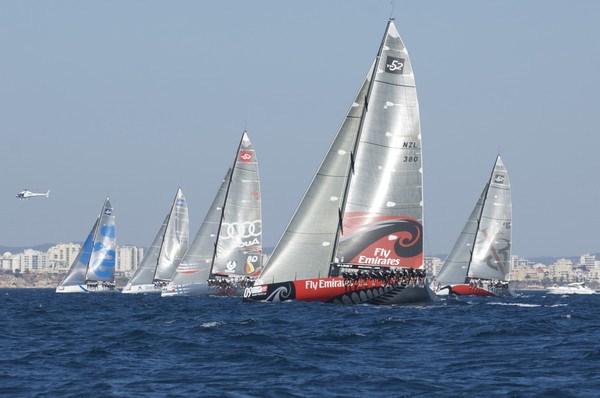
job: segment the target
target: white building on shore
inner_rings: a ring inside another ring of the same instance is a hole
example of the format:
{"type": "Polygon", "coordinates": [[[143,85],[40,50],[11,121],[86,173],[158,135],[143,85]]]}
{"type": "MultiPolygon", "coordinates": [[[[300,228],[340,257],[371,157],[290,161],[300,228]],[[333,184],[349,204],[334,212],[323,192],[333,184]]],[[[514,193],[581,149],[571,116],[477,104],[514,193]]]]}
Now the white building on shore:
{"type": "MultiPolygon", "coordinates": [[[[42,272],[63,273],[67,271],[81,250],[81,245],[76,243],[61,243],[49,248],[46,252],[30,249],[26,249],[21,253],[15,253],[5,252],[0,259],[0,270],[13,273],[24,272],[42,272]]],[[[133,246],[118,246],[116,252],[116,267],[115,272],[127,275],[131,274],[137,267],[143,258],[144,252],[144,248],[133,246]]]]}

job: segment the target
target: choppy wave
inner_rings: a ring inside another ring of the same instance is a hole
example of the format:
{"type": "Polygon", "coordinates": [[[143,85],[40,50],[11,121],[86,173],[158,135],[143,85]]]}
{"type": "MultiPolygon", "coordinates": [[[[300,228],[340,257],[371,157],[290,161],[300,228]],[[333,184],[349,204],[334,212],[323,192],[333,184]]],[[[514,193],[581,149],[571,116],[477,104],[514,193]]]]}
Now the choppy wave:
{"type": "Polygon", "coordinates": [[[391,307],[326,305],[318,303],[246,304],[237,298],[185,297],[166,300],[154,295],[91,294],[87,295],[57,295],[51,290],[0,290],[3,299],[0,308],[0,396],[42,396],[78,397],[84,395],[123,397],[192,396],[255,397],[306,396],[409,396],[438,397],[478,395],[532,397],[555,396],[595,396],[600,387],[597,371],[600,361],[600,296],[561,297],[532,293],[515,298],[496,298],[450,297],[428,305],[391,307]]]}

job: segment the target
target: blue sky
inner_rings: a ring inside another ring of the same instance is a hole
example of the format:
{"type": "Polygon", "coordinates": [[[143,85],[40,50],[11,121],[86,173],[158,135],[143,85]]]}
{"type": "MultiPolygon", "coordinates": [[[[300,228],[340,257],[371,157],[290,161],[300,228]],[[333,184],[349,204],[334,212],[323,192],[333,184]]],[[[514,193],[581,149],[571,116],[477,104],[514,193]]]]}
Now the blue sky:
{"type": "Polygon", "coordinates": [[[598,108],[600,49],[599,1],[396,1],[393,10],[390,1],[331,0],[274,1],[36,1],[0,2],[0,129],[2,136],[0,203],[0,246],[23,246],[84,240],[106,196],[111,197],[117,219],[119,244],[149,245],[165,215],[179,186],[188,198],[191,236],[195,234],[233,156],[244,128],[256,148],[262,181],[264,244],[273,247],[282,233],[340,125],[376,53],[390,13],[409,51],[417,80],[423,140],[426,254],[448,254],[489,175],[497,152],[501,154],[509,172],[513,191],[513,254],[525,256],[567,256],[600,251],[600,188],[597,181],[600,115],[598,108]],[[52,189],[49,199],[16,200],[15,194],[23,188],[42,191],[52,189]]]}

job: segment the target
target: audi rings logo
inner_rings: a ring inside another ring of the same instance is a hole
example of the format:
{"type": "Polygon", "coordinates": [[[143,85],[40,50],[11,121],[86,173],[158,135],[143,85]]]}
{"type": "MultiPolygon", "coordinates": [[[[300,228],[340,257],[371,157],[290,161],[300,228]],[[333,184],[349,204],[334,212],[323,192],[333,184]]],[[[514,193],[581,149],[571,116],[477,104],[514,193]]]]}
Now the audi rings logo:
{"type": "Polygon", "coordinates": [[[254,220],[256,221],[225,223],[227,222],[222,222],[220,238],[223,239],[244,239],[261,236],[262,230],[262,224],[261,220],[254,220]]]}

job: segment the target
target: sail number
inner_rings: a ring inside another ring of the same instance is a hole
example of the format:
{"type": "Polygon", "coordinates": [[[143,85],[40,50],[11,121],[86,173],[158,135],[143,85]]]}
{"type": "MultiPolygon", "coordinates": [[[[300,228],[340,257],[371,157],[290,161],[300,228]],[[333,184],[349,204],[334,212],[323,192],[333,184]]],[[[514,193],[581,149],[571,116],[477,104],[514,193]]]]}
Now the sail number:
{"type": "MultiPolygon", "coordinates": [[[[404,141],[402,147],[404,149],[419,149],[418,142],[414,141],[404,141]]],[[[403,162],[416,162],[419,160],[419,156],[417,154],[413,153],[412,154],[403,156],[403,162]]]]}

